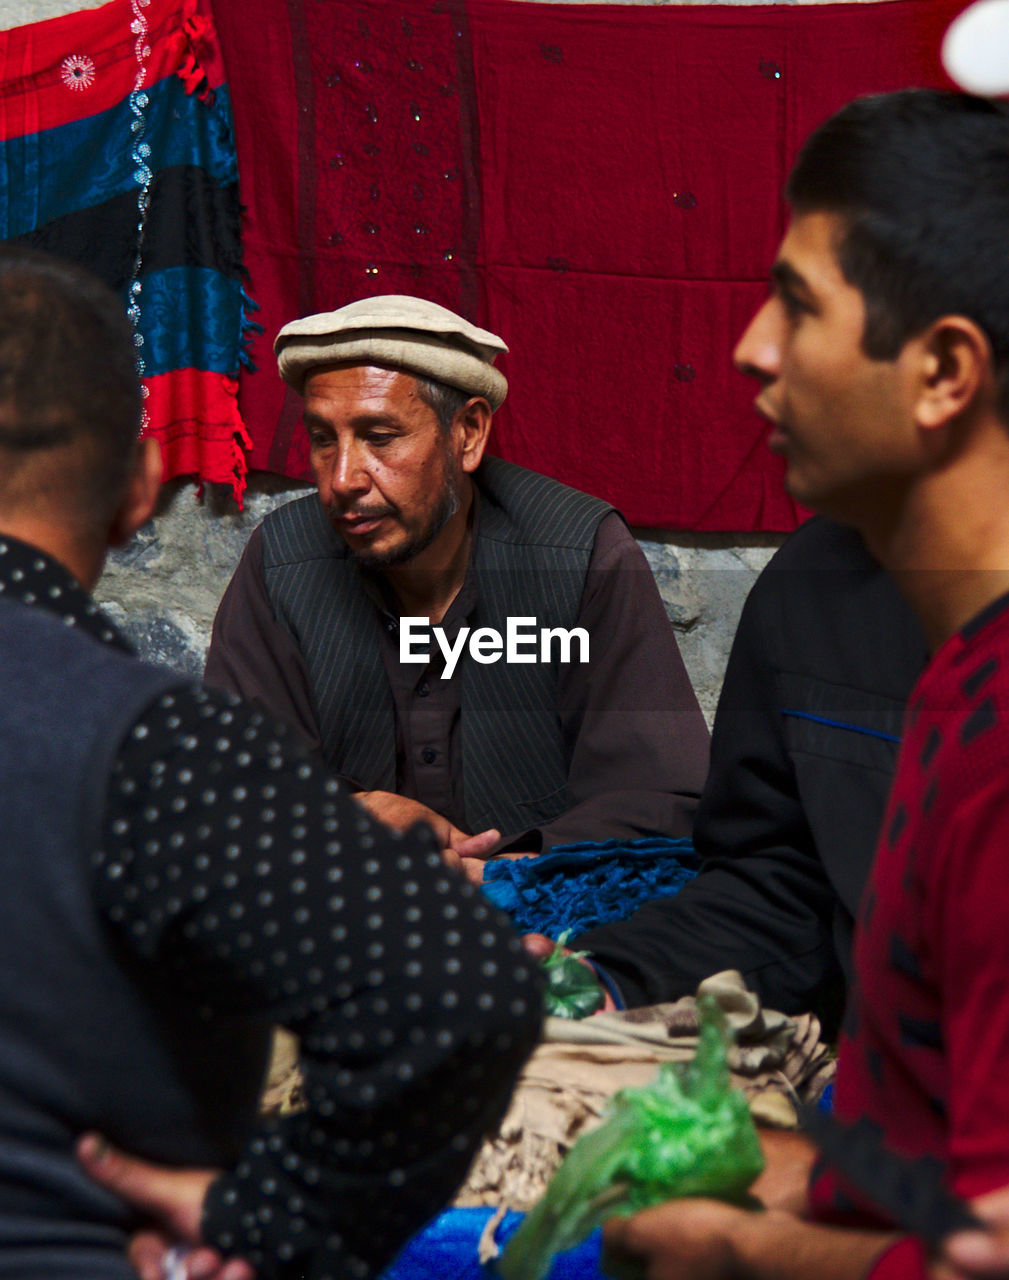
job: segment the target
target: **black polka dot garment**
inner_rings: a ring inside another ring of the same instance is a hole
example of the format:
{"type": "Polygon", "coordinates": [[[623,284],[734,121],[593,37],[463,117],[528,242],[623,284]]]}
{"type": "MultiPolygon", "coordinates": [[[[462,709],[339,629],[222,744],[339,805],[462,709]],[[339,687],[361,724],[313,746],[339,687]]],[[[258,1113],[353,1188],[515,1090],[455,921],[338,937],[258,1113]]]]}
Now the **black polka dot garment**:
{"type": "MultiPolygon", "coordinates": [[[[445,870],[431,834],[421,827],[400,837],[373,822],[285,728],[224,693],[188,687],[162,696],[141,715],[120,747],[109,781],[102,848],[94,852],[94,890],[101,909],[122,944],[198,997],[205,1017],[260,1011],[301,1036],[308,1106],[304,1113],[268,1123],[256,1132],[238,1162],[212,1185],[204,1209],[204,1236],[222,1250],[248,1257],[261,1277],[367,1277],[378,1273],[406,1239],[445,1204],[462,1177],[481,1137],[503,1112],[517,1070],[536,1037],[540,1013],[540,979],[506,920],[456,873],[445,870]]],[[[108,621],[59,565],[22,544],[0,539],[0,594],[51,609],[108,643],[123,644],[108,621]]]]}

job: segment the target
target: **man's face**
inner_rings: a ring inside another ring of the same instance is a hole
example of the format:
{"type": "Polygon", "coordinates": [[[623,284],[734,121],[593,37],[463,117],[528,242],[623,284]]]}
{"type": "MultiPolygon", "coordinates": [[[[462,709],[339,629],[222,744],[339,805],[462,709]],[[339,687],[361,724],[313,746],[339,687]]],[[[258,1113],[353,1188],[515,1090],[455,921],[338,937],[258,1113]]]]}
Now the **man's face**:
{"type": "Polygon", "coordinates": [[[772,272],[772,293],[748,326],[733,355],[736,365],[762,382],[755,407],[773,423],[768,447],[786,457],[786,489],[799,502],[860,524],[859,516],[888,501],[888,493],[905,481],[913,465],[915,437],[910,342],[893,361],[875,361],[861,350],[866,310],[861,292],[844,279],[835,252],[843,226],[837,215],[815,212],[796,216],[785,236],[772,272]]]}
{"type": "Polygon", "coordinates": [[[454,433],[442,433],[433,410],[419,397],[416,380],[411,375],[371,366],[322,366],[306,378],[304,420],[310,441],[310,460],[321,500],[329,518],[359,562],[377,568],[406,563],[431,543],[458,509],[462,468],[456,453],[454,433]]]}

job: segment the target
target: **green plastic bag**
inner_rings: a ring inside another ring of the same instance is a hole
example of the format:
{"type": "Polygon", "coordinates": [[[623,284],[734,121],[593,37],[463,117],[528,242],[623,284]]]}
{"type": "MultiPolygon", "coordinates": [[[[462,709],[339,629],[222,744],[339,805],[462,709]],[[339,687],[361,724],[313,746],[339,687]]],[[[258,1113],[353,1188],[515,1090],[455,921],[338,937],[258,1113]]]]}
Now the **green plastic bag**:
{"type": "Polygon", "coordinates": [[[569,929],[558,938],[555,950],[541,964],[547,979],[547,987],[544,998],[546,1013],[568,1019],[581,1019],[598,1011],[604,1005],[604,997],[598,980],[593,971],[580,962],[589,952],[573,952],[567,955],[562,952],[570,933],[569,929]]]}
{"type": "Polygon", "coordinates": [[[746,1100],[731,1084],[725,1054],[731,1036],[723,1015],[711,1000],[701,1000],[699,1044],[692,1062],[662,1064],[656,1079],[647,1086],[622,1090],[613,1099],[604,1125],[578,1139],[555,1174],[542,1200],[531,1210],[506,1247],[497,1267],[504,1280],[543,1280],[555,1254],[575,1246],[607,1218],[627,1215],[674,1197],[699,1195],[740,1202],[764,1166],[763,1156],[746,1100]]]}

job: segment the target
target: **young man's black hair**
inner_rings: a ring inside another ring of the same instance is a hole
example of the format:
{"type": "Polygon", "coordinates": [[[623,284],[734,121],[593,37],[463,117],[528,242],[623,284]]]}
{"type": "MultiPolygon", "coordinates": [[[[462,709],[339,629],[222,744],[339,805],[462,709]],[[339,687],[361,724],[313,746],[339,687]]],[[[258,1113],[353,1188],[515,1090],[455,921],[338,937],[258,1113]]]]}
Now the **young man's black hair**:
{"type": "Polygon", "coordinates": [[[945,313],[959,313],[974,319],[991,343],[994,368],[1000,381],[1003,416],[1009,417],[1009,109],[982,98],[939,91],[911,90],[856,99],[824,124],[808,139],[789,178],[785,192],[795,214],[819,211],[841,214],[847,228],[837,254],[844,277],[864,294],[867,315],[863,348],[875,359],[893,359],[907,340],[945,313]]]}

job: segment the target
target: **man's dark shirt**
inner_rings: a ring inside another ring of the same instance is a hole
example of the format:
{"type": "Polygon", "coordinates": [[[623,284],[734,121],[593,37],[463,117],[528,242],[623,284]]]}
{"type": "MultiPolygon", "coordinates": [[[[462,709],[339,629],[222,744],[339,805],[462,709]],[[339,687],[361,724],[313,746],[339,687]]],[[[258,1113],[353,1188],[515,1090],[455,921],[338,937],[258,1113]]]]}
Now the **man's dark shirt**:
{"type": "Polygon", "coordinates": [[[694,840],[705,864],[699,877],[674,898],[651,902],[628,920],[601,927],[576,940],[615,978],[628,1004],[656,1003],[691,993],[706,975],[728,967],[739,969],[768,1006],[794,1013],[815,1007],[835,1020],[844,976],[850,979],[850,951],[854,916],[869,870],[895,763],[906,699],[926,660],[927,648],[920,626],[891,579],[869,555],[857,533],[819,517],[798,530],[774,556],[747,598],[730,657],[713,730],[711,770],[695,823],[694,840]]]}
{"type": "MultiPolygon", "coordinates": [[[[708,765],[708,732],[647,561],[620,515],[611,511],[599,524],[576,623],[590,634],[592,662],[559,664],[556,708],[569,760],[568,807],[553,820],[519,833],[505,833],[505,847],[537,852],[576,840],[632,839],[658,832],[677,837],[688,836],[708,765]]],[[[395,706],[397,791],[426,805],[465,830],[460,709],[465,660],[459,663],[451,679],[441,679],[445,661],[432,640],[429,665],[404,664],[399,661],[399,605],[381,573],[362,575],[381,622],[381,651],[395,706]]],[[[298,728],[315,751],[321,752],[321,735],[306,663],[294,636],[274,615],[265,583],[261,530],[256,529],[218,609],[205,675],[208,684],[238,692],[298,728]]],[[[477,606],[479,586],[471,554],[466,580],[441,623],[451,643],[477,606]]],[[[479,495],[474,503],[473,547],[480,532],[479,495]]]]}
{"type": "MultiPolygon", "coordinates": [[[[531,1046],[539,1020],[539,984],[507,922],[458,876],[443,869],[432,835],[421,827],[401,837],[370,820],[288,729],[230,696],[185,685],[148,705],[120,746],[109,779],[102,846],[92,852],[95,897],[116,946],[164,980],[198,995],[205,1018],[252,1011],[301,1035],[308,1106],[305,1113],[269,1122],[254,1132],[239,1162],[213,1183],[205,1203],[203,1236],[221,1249],[250,1258],[261,1276],[365,1277],[379,1270],[403,1241],[449,1200],[481,1136],[503,1111],[517,1067],[531,1046]]],[[[129,650],[97,606],[58,563],[27,544],[0,538],[0,597],[47,610],[104,643],[129,650]]]]}

